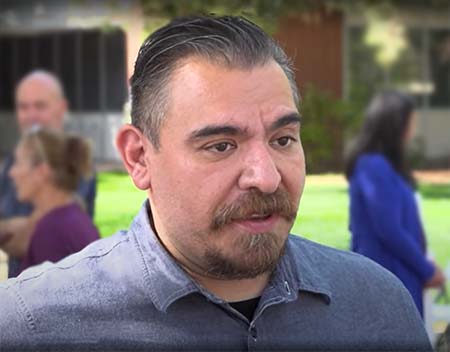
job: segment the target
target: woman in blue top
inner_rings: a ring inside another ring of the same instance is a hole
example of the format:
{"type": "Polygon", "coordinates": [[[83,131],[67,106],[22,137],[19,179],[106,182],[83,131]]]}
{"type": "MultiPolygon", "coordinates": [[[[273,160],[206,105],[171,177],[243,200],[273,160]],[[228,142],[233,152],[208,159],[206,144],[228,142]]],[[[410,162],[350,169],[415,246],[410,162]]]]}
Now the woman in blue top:
{"type": "Polygon", "coordinates": [[[424,287],[440,287],[445,280],[441,270],[432,262],[426,258],[426,241],[415,196],[415,188],[416,184],[411,171],[406,164],[405,155],[406,146],[414,134],[416,119],[413,100],[400,92],[383,92],[374,98],[368,108],[363,126],[349,155],[346,167],[346,176],[349,181],[350,205],[350,230],[352,234],[351,250],[370,258],[389,270],[399,278],[410,292],[420,313],[423,315],[422,295],[424,287]]]}

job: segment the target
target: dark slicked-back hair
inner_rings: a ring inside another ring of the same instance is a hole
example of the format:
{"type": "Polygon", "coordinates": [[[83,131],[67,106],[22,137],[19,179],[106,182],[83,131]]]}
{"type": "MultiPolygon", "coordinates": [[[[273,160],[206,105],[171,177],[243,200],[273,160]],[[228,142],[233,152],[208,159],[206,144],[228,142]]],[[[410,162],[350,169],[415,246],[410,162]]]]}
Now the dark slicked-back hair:
{"type": "Polygon", "coordinates": [[[356,162],[360,155],[367,153],[381,153],[390,161],[394,169],[408,182],[415,187],[415,181],[405,159],[405,137],[415,106],[414,102],[411,97],[400,92],[394,91],[384,91],[375,96],[370,103],[366,112],[366,116],[359,134],[353,147],[348,155],[346,167],[346,175],[347,179],[351,179],[356,162]]]}
{"type": "Polygon", "coordinates": [[[234,68],[246,70],[274,61],[278,63],[285,73],[290,83],[295,103],[299,100],[295,79],[290,60],[281,48],[259,27],[253,23],[241,17],[227,16],[222,17],[210,16],[200,16],[175,19],[149,36],[141,47],[135,65],[134,73],[131,79],[131,110],[132,124],[141,130],[149,139],[155,147],[159,147],[160,129],[167,111],[168,97],[168,84],[174,71],[182,60],[196,56],[215,64],[221,65],[230,69],[234,68]]]}

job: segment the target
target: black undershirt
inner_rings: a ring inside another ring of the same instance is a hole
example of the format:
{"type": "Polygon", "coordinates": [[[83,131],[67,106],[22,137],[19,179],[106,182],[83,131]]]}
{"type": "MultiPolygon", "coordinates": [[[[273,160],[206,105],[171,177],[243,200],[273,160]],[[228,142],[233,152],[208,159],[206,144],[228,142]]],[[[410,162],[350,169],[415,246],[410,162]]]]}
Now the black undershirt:
{"type": "Polygon", "coordinates": [[[255,312],[259,302],[260,298],[261,297],[256,297],[258,298],[255,298],[243,301],[233,302],[229,302],[230,306],[237,310],[238,311],[242,314],[250,321],[252,321],[255,312]]]}

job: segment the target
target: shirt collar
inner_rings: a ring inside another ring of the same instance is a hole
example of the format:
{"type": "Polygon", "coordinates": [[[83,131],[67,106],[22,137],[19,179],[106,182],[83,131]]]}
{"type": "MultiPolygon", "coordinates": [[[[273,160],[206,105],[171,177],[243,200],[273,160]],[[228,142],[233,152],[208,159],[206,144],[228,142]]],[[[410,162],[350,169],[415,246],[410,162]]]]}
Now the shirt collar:
{"type": "MultiPolygon", "coordinates": [[[[138,214],[135,218],[130,228],[130,232],[134,238],[136,246],[142,257],[144,279],[147,285],[151,299],[157,309],[163,312],[173,303],[183,297],[196,292],[201,294],[214,303],[221,304],[226,303],[208,291],[193,280],[176,262],[160,242],[152,229],[149,213],[151,213],[148,201],[145,201],[138,214]]],[[[331,292],[325,280],[322,280],[314,269],[308,255],[303,256],[301,251],[295,251],[292,242],[292,236],[289,235],[284,254],[280,260],[275,274],[270,284],[276,287],[281,291],[305,291],[323,296],[328,304],[331,300],[331,292]]],[[[291,299],[296,299],[297,295],[292,295],[288,292],[291,299]]]]}
{"type": "Polygon", "coordinates": [[[148,287],[151,299],[157,309],[164,312],[175,301],[191,293],[199,291],[198,287],[193,281],[175,261],[173,258],[162,245],[152,229],[149,216],[150,208],[147,200],[138,213],[131,226],[130,231],[135,240],[137,247],[141,254],[144,265],[144,279],[148,287]]]}
{"type": "Polygon", "coordinates": [[[289,235],[286,245],[285,252],[278,265],[278,269],[285,281],[283,285],[289,285],[291,290],[296,292],[303,291],[321,296],[328,305],[332,299],[332,292],[329,278],[324,277],[323,273],[318,271],[318,265],[324,263],[317,263],[317,248],[312,250],[311,242],[305,240],[294,235],[289,235]]]}

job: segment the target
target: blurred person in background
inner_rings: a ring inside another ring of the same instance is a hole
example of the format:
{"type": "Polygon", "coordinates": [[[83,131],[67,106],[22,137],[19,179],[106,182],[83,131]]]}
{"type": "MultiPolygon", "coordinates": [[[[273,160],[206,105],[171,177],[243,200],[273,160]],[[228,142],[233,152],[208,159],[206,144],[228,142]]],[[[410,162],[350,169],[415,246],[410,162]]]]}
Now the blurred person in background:
{"type": "Polygon", "coordinates": [[[423,315],[423,290],[427,287],[439,287],[444,284],[445,278],[440,268],[426,257],[426,238],[421,221],[415,193],[416,183],[406,160],[406,148],[415,133],[416,119],[413,102],[411,98],[401,93],[393,91],[385,91],[374,97],[367,110],[364,123],[347,160],[346,175],[349,182],[350,204],[350,229],[352,236],[351,250],[355,252],[365,255],[389,270],[399,278],[410,292],[419,311],[423,315]]]}
{"type": "MultiPolygon", "coordinates": [[[[17,86],[15,96],[15,105],[17,122],[21,135],[34,126],[40,126],[62,131],[65,113],[67,112],[67,103],[61,83],[56,76],[46,71],[38,70],[30,73],[23,78],[17,86]]],[[[21,264],[21,258],[27,253],[30,237],[35,225],[32,205],[18,200],[15,188],[9,173],[14,161],[13,155],[9,155],[5,160],[0,171],[0,248],[9,255],[8,265],[9,269],[8,276],[13,277],[18,275],[21,264]]],[[[77,192],[85,203],[88,214],[93,218],[96,192],[96,177],[94,176],[80,181],[77,192]]]]}
{"type": "Polygon", "coordinates": [[[89,175],[91,171],[91,158],[89,144],[80,137],[66,136],[61,132],[57,132],[53,130],[37,129],[25,133],[18,145],[15,152],[15,161],[10,171],[10,175],[16,187],[18,199],[23,202],[29,202],[34,207],[33,215],[35,223],[26,255],[21,262],[20,271],[41,263],[47,261],[55,262],[71,254],[79,251],[92,242],[99,238],[97,230],[89,216],[82,208],[75,192],[81,179],[89,175]]]}

